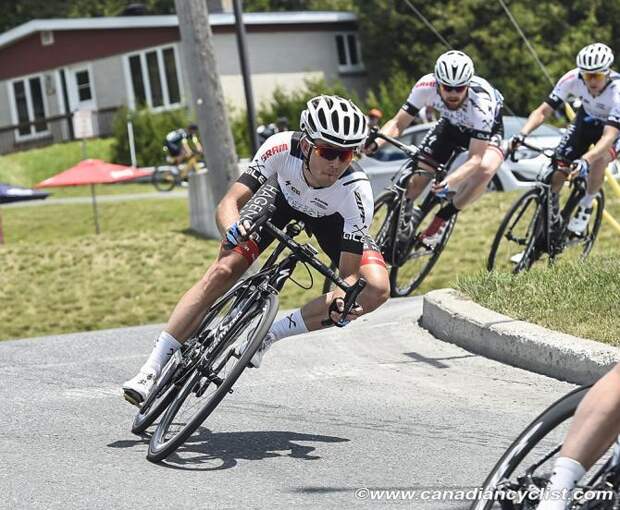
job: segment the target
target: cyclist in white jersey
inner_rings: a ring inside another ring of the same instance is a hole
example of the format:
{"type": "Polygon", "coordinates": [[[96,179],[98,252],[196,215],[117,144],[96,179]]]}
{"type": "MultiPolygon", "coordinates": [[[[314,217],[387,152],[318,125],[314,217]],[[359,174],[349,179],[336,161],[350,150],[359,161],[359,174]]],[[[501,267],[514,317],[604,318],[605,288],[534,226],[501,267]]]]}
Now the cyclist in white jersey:
{"type": "MultiPolygon", "coordinates": [[[[489,182],[503,161],[504,156],[500,146],[503,134],[502,108],[503,96],[485,80],[474,75],[474,65],[470,58],[460,51],[450,51],[441,55],[435,63],[434,73],[426,75],[417,81],[403,107],[380,131],[395,138],[414,121],[416,115],[422,108],[431,107],[440,113],[441,118],[434,128],[430,130],[422,142],[417,173],[410,179],[407,194],[408,199],[415,200],[426,187],[438,167],[447,163],[456,151],[468,149],[468,158],[462,165],[451,173],[440,183],[433,185],[433,192],[443,196],[450,191],[456,192],[452,200],[439,211],[430,226],[421,234],[426,245],[433,247],[441,240],[449,219],[460,210],[477,200],[484,192],[489,182]]],[[[366,149],[366,153],[373,153],[385,142],[378,138],[366,149]]],[[[414,208],[412,214],[419,213],[419,209],[414,208]]]]}
{"type": "MultiPolygon", "coordinates": [[[[248,228],[272,203],[276,209],[271,218],[273,224],[281,228],[293,219],[302,220],[315,236],[320,246],[334,263],[338,264],[340,276],[350,285],[362,277],[368,282],[358,298],[359,305],[344,319],[352,320],[375,309],[389,298],[389,277],[382,257],[367,231],[373,214],[373,196],[368,177],[353,160],[354,153],[362,147],[367,135],[366,117],[351,101],[335,96],[319,96],[310,100],[301,117],[301,132],[284,132],[273,135],[260,147],[249,167],[231,187],[216,209],[217,224],[225,239],[217,257],[205,274],[181,299],[155,343],[152,353],[137,375],[123,385],[124,396],[129,402],[138,405],[145,399],[167,361],[198,326],[205,311],[230,288],[273,239],[265,232],[258,230],[256,238],[248,238],[248,228]]],[[[261,347],[251,361],[252,367],[260,366],[263,355],[273,342],[286,337],[323,328],[326,317],[333,323],[342,318],[344,292],[337,288],[274,322],[261,347]]]]}
{"type": "Polygon", "coordinates": [[[510,141],[512,150],[516,149],[526,137],[552,115],[553,111],[573,97],[580,99],[581,105],[574,120],[563,136],[555,152],[552,185],[556,224],[559,222],[559,205],[558,194],[569,174],[587,176],[588,183],[587,190],[567,228],[577,235],[582,235],[587,227],[592,211],[593,201],[603,182],[605,168],[609,162],[615,160],[617,140],[620,133],[620,75],[610,69],[614,59],[613,51],[604,44],[596,43],[584,47],[576,57],[577,68],[566,73],[557,83],[548,98],[536,109],[530,115],[521,132],[510,141]]]}

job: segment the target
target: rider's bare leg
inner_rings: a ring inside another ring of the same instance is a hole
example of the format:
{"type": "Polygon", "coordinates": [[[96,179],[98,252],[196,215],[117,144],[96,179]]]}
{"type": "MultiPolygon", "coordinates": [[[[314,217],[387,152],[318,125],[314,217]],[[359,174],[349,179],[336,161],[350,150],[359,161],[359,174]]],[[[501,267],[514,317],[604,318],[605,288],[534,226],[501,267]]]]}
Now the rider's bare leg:
{"type": "Polygon", "coordinates": [[[618,364],[595,384],[580,403],[560,453],[564,457],[568,457],[578,461],[587,469],[594,464],[620,434],[620,364],[618,364]]]}
{"type": "Polygon", "coordinates": [[[501,165],[504,159],[503,154],[500,149],[495,146],[489,146],[484,153],[481,161],[479,170],[468,178],[458,189],[452,201],[455,207],[459,210],[463,209],[476,201],[486,192],[487,186],[501,165]]]}
{"type": "Polygon", "coordinates": [[[217,259],[209,268],[203,277],[183,295],[172,313],[164,330],[174,337],[178,342],[182,343],[187,340],[199,325],[202,318],[211,305],[230,288],[248,268],[248,262],[241,254],[221,248],[217,259]]]}
{"type": "Polygon", "coordinates": [[[435,170],[429,165],[422,162],[418,162],[418,168],[430,173],[430,175],[424,174],[415,174],[409,179],[406,197],[411,200],[417,199],[427,186],[435,172],[435,170]]]}

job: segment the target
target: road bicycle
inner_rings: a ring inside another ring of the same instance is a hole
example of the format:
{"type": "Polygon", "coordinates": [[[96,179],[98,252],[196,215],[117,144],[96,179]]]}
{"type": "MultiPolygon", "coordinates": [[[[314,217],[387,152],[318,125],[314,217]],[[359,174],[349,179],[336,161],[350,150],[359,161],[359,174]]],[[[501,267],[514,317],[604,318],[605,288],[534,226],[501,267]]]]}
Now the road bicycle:
{"type": "MultiPolygon", "coordinates": [[[[439,242],[433,247],[426,245],[421,236],[448,197],[439,198],[433,193],[427,190],[419,207],[414,207],[413,202],[405,197],[409,181],[414,174],[426,172],[416,169],[420,151],[417,147],[405,145],[397,139],[376,131],[371,136],[382,139],[400,149],[408,158],[391,180],[391,185],[376,198],[374,205],[374,214],[369,234],[378,246],[389,269],[391,297],[404,297],[409,295],[420,285],[436,263],[451,235],[457,220],[457,214],[451,217],[439,242]]],[[[459,152],[455,152],[448,162],[437,169],[434,175],[435,182],[441,182],[445,177],[452,162],[459,152]]],[[[330,291],[331,283],[326,278],[323,289],[324,293],[330,291]]]]}
{"type": "MultiPolygon", "coordinates": [[[[591,386],[584,386],[573,391],[557,401],[530,423],[505,452],[487,477],[482,487],[477,500],[471,505],[470,510],[534,510],[539,502],[541,492],[546,488],[553,465],[557,458],[577,408],[591,386]]],[[[612,446],[586,474],[576,489],[572,502],[567,506],[567,510],[616,510],[620,504],[620,442],[616,441],[612,446]]]]}
{"type": "MultiPolygon", "coordinates": [[[[234,385],[261,344],[275,318],[278,308],[278,296],[286,281],[292,278],[293,271],[299,262],[312,267],[345,291],[343,318],[355,307],[357,297],[367,283],[362,278],[350,286],[317,258],[318,252],[310,243],[300,244],[293,239],[304,229],[303,221],[290,223],[283,231],[272,224],[268,218],[273,213],[273,206],[269,206],[269,213],[254,223],[253,231],[261,227],[280,242],[257,273],[239,282],[209,309],[195,333],[173,356],[163,369],[158,381],[134,418],[132,433],[141,434],[161,415],[160,421],[150,440],[147,457],[150,461],[157,462],[163,460],[185,442],[207,419],[227,394],[232,393],[234,385]],[[291,252],[280,261],[276,261],[286,248],[291,252]],[[241,355],[237,354],[243,342],[247,342],[241,355]]],[[[342,326],[347,323],[341,318],[335,326],[342,326]]]]}
{"type": "MultiPolygon", "coordinates": [[[[549,263],[553,263],[558,256],[568,250],[577,254],[582,258],[586,258],[592,249],[600,228],[605,202],[605,197],[602,188],[595,197],[589,223],[583,234],[577,236],[566,228],[586,190],[587,183],[584,177],[577,177],[569,181],[569,194],[559,214],[555,213],[551,189],[551,180],[553,173],[553,165],[544,165],[535,186],[517,199],[505,215],[495,235],[487,261],[487,270],[509,270],[516,274],[528,269],[546,253],[549,263]]],[[[524,142],[522,145],[535,152],[543,154],[552,161],[555,149],[543,149],[524,142]]],[[[514,151],[510,157],[515,161],[514,151]]]]}
{"type": "Polygon", "coordinates": [[[205,168],[204,162],[201,159],[201,154],[193,154],[186,162],[179,164],[168,164],[155,167],[151,177],[151,182],[157,190],[165,192],[172,191],[175,187],[183,185],[187,180],[190,174],[201,170],[205,168]]]}

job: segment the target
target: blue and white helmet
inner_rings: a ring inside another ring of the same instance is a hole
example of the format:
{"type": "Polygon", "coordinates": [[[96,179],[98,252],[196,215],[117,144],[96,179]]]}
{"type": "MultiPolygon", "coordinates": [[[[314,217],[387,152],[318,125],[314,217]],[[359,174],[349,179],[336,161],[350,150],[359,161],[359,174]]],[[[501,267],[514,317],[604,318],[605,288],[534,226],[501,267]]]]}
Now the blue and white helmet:
{"type": "Polygon", "coordinates": [[[468,85],[474,75],[474,64],[470,57],[461,51],[451,50],[439,56],[436,62],[434,70],[434,75],[436,80],[443,85],[455,87],[468,85]]]}
{"type": "Polygon", "coordinates": [[[368,134],[367,121],[366,117],[358,107],[351,101],[338,96],[322,95],[310,99],[307,103],[307,108],[301,113],[300,125],[301,129],[312,141],[321,140],[335,146],[354,149],[362,146],[368,134]]]}
{"type": "Polygon", "coordinates": [[[576,62],[577,66],[581,72],[607,72],[610,68],[614,61],[614,55],[612,50],[606,45],[602,43],[594,43],[583,48],[578,54],[576,58],[576,62]]]}

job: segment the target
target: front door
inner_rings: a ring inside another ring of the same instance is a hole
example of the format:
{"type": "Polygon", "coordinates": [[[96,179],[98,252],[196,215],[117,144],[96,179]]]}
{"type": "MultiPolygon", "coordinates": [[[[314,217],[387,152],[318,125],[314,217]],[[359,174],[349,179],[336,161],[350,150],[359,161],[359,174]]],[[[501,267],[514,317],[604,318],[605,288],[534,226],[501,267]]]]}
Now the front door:
{"type": "MultiPolygon", "coordinates": [[[[96,103],[94,87],[92,79],[92,74],[90,66],[74,66],[67,69],[67,80],[69,103],[70,109],[73,113],[77,110],[96,110],[96,103]]],[[[96,125],[96,114],[93,113],[93,119],[96,125]]],[[[95,124],[94,128],[96,136],[97,130],[95,124]]]]}

